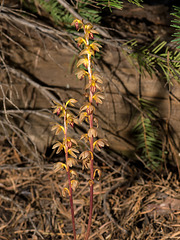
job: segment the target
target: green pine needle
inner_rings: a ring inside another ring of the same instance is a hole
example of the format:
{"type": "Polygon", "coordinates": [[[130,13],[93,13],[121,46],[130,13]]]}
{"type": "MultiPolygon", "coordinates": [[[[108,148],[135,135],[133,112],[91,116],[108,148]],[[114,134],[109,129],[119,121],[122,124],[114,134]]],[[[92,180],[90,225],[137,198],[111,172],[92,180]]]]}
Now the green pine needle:
{"type": "Polygon", "coordinates": [[[144,162],[146,167],[152,170],[158,171],[162,165],[163,161],[162,156],[162,142],[160,138],[159,137],[159,131],[157,127],[154,123],[156,118],[154,113],[156,113],[156,109],[152,104],[151,102],[144,99],[139,99],[141,109],[143,113],[145,114],[141,113],[138,121],[133,131],[134,132],[137,143],[137,150],[141,153],[141,157],[144,162]]]}
{"type": "Polygon", "coordinates": [[[172,42],[176,42],[178,44],[177,49],[180,49],[180,7],[174,6],[174,11],[176,12],[170,14],[173,15],[175,17],[173,21],[172,19],[172,23],[174,24],[170,25],[176,29],[176,32],[171,36],[175,37],[174,41],[173,39],[172,42]]]}

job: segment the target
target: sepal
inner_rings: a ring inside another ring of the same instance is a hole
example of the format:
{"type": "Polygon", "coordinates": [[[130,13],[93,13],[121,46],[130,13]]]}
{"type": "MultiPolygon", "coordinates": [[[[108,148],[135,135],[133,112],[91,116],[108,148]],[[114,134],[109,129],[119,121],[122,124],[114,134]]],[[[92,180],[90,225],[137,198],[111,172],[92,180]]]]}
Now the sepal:
{"type": "Polygon", "coordinates": [[[84,120],[85,118],[87,121],[88,117],[87,112],[81,112],[79,118],[80,123],[82,123],[84,120]]]}
{"type": "Polygon", "coordinates": [[[71,186],[74,192],[76,190],[79,184],[80,183],[76,180],[71,180],[71,186]]]}
{"type": "Polygon", "coordinates": [[[99,169],[95,169],[93,177],[93,180],[97,175],[97,180],[99,181],[101,177],[101,170],[99,169]]]}
{"type": "Polygon", "coordinates": [[[53,145],[52,149],[58,148],[56,152],[56,154],[60,153],[64,146],[64,144],[59,141],[58,141],[53,145]]]}
{"type": "Polygon", "coordinates": [[[75,179],[78,175],[76,171],[72,170],[70,170],[70,173],[73,179],[75,176],[75,179]]]}
{"type": "Polygon", "coordinates": [[[71,106],[74,106],[75,103],[77,103],[77,100],[72,98],[70,99],[66,102],[66,107],[69,103],[71,106]]]}
{"type": "Polygon", "coordinates": [[[77,159],[77,155],[74,153],[79,153],[79,151],[78,150],[74,148],[70,148],[69,150],[68,148],[68,153],[73,157],[77,159]]]}
{"type": "Polygon", "coordinates": [[[77,41],[79,47],[83,42],[85,45],[87,44],[85,39],[81,37],[76,38],[78,39],[74,39],[77,41]]]}
{"type": "Polygon", "coordinates": [[[56,123],[56,124],[52,126],[51,131],[52,131],[56,130],[55,135],[58,135],[61,131],[62,129],[64,133],[64,131],[65,131],[63,126],[59,125],[61,124],[56,123]]]}
{"type": "Polygon", "coordinates": [[[96,42],[94,42],[90,44],[90,47],[94,50],[92,51],[96,51],[99,52],[100,50],[98,49],[102,47],[102,46],[96,42]]]}
{"type": "Polygon", "coordinates": [[[83,69],[78,69],[75,74],[76,74],[78,79],[82,80],[87,74],[88,76],[88,72],[83,69]]]}
{"type": "Polygon", "coordinates": [[[93,49],[89,48],[91,47],[86,47],[86,49],[82,50],[79,55],[79,56],[86,55],[91,55],[89,56],[93,55],[94,57],[94,53],[93,49]]]}
{"type": "Polygon", "coordinates": [[[81,58],[77,63],[77,67],[78,67],[83,64],[85,68],[88,68],[88,59],[85,57],[81,58]]]}
{"type": "Polygon", "coordinates": [[[67,195],[70,196],[70,193],[68,188],[64,188],[62,192],[63,197],[67,197],[67,195]]]}
{"type": "Polygon", "coordinates": [[[68,170],[68,169],[66,165],[67,164],[61,163],[63,162],[59,162],[55,164],[54,167],[54,171],[57,172],[60,170],[66,169],[67,172],[68,170]]]}
{"type": "Polygon", "coordinates": [[[94,94],[93,99],[95,100],[96,104],[102,104],[102,99],[104,99],[104,95],[100,92],[98,92],[94,94]]]}
{"type": "Polygon", "coordinates": [[[88,137],[87,132],[86,134],[82,134],[80,140],[84,139],[85,143],[86,142],[88,141],[88,137]]]}
{"type": "Polygon", "coordinates": [[[90,160],[93,159],[93,153],[90,151],[85,151],[81,153],[79,157],[80,160],[82,160],[82,169],[86,168],[86,169],[90,168],[90,160]]]}
{"type": "Polygon", "coordinates": [[[97,72],[94,72],[92,76],[92,79],[102,84],[103,82],[102,78],[101,77],[97,72]]]}
{"type": "Polygon", "coordinates": [[[77,164],[77,160],[74,158],[68,158],[67,160],[67,164],[70,168],[71,167],[77,164]]]}
{"type": "Polygon", "coordinates": [[[97,130],[94,128],[90,128],[88,131],[88,137],[91,137],[89,138],[93,137],[97,137],[97,130]]]}
{"type": "Polygon", "coordinates": [[[101,151],[101,148],[105,146],[106,144],[108,147],[108,143],[106,139],[100,139],[96,140],[93,144],[93,148],[95,148],[99,151],[101,151]]]}

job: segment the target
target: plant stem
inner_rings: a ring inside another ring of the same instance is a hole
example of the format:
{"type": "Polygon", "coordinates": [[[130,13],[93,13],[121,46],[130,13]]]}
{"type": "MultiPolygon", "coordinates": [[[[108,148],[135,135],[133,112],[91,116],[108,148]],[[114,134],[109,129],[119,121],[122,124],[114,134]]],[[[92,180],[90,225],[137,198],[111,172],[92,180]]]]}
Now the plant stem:
{"type": "Polygon", "coordinates": [[[68,172],[67,173],[68,177],[69,189],[69,193],[70,197],[69,195],[70,201],[71,210],[72,222],[73,230],[74,240],[76,240],[76,233],[75,224],[74,209],[73,202],[72,189],[71,185],[70,172],[69,168],[68,167],[68,172]]]}
{"type": "Polygon", "coordinates": [[[65,110],[64,119],[64,123],[65,135],[64,133],[65,141],[65,154],[67,170],[68,181],[69,187],[69,194],[70,202],[71,210],[72,222],[73,230],[74,240],[76,240],[76,232],[75,225],[74,208],[73,201],[72,190],[71,181],[70,174],[70,170],[68,164],[68,153],[67,136],[67,120],[66,122],[67,115],[66,108],[65,110]]]}
{"type": "MultiPolygon", "coordinates": [[[[88,222],[87,233],[85,239],[86,240],[88,240],[90,233],[91,226],[92,220],[93,202],[93,187],[94,173],[93,164],[94,160],[93,153],[93,136],[89,138],[90,148],[92,154],[90,162],[90,173],[91,177],[90,186],[90,201],[89,218],[88,222]]],[[[92,72],[91,61],[91,57],[88,53],[88,65],[89,81],[91,84],[92,80],[92,72]]],[[[93,128],[93,112],[92,112],[89,117],[89,120],[90,128],[93,128]]],[[[90,88],[89,99],[89,101],[92,105],[93,97],[93,93],[90,88]]],[[[90,39],[86,38],[87,45],[89,45],[89,40],[90,39]]]]}
{"type": "MultiPolygon", "coordinates": [[[[87,233],[85,239],[86,240],[88,240],[90,233],[92,219],[93,203],[93,182],[94,178],[93,174],[94,176],[93,165],[93,156],[92,156],[90,164],[91,177],[90,190],[90,202],[89,217],[88,225],[87,229],[87,233]]],[[[91,137],[90,140],[90,145],[91,151],[93,154],[93,137],[91,137]]],[[[93,115],[91,115],[91,118],[93,118],[93,115]]]]}

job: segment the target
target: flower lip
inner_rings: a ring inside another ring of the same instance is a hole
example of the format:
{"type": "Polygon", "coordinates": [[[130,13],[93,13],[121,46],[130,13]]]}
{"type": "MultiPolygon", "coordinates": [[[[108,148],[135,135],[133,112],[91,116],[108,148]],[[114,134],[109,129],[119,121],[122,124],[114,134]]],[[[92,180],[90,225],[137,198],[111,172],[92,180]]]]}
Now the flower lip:
{"type": "Polygon", "coordinates": [[[75,22],[75,27],[77,31],[79,29],[79,25],[78,22],[75,22]]]}
{"type": "Polygon", "coordinates": [[[61,108],[58,108],[57,113],[56,111],[57,115],[58,116],[59,116],[61,111],[61,108]]]}

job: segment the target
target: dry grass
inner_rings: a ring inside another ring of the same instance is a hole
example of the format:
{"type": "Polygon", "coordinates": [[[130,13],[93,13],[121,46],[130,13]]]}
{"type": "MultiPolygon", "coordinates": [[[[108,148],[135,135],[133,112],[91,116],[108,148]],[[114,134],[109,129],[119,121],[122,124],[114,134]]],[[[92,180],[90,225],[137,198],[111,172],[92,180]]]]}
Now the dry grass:
{"type": "MultiPolygon", "coordinates": [[[[122,175],[124,171],[122,166],[116,166],[116,172],[109,167],[101,164],[103,175],[100,181],[95,183],[94,211],[92,231],[90,239],[133,239],[180,239],[180,196],[179,181],[171,173],[166,179],[162,177],[152,179],[138,175],[135,169],[130,173],[130,169],[126,168],[126,176],[122,175]]],[[[1,174],[0,189],[0,239],[68,239],[72,239],[72,231],[70,209],[68,199],[62,197],[62,189],[67,184],[66,179],[66,173],[62,172],[58,173],[54,173],[53,168],[53,159],[47,161],[46,158],[34,159],[30,162],[27,161],[17,153],[16,149],[11,147],[5,142],[1,144],[0,165],[1,174]]],[[[83,239],[86,228],[88,217],[89,190],[88,185],[88,174],[82,172],[79,165],[76,170],[79,172],[79,187],[74,195],[75,205],[76,226],[79,239],[83,239]]],[[[18,143],[18,139],[14,138],[14,144],[18,143]]]]}

